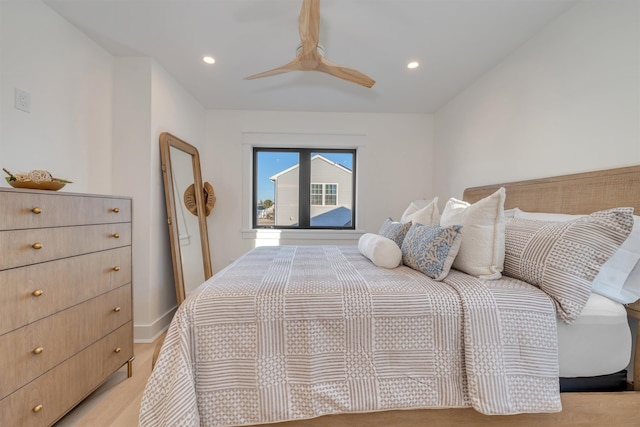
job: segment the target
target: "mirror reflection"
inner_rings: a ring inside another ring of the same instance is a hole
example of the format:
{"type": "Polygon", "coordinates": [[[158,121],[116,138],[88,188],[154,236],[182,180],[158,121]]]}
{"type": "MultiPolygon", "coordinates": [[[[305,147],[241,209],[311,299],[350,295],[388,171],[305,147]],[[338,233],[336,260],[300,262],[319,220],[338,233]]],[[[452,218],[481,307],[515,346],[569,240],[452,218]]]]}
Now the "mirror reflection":
{"type": "MultiPolygon", "coordinates": [[[[202,182],[199,155],[197,149],[191,145],[168,133],[163,133],[160,138],[161,153],[170,240],[172,252],[177,301],[178,305],[195,289],[212,275],[206,219],[206,214],[211,211],[212,206],[207,210],[206,201],[211,201],[213,194],[207,195],[202,182]],[[202,190],[195,191],[196,187],[202,190]]],[[[212,187],[207,183],[209,194],[213,192],[212,187]]]]}
{"type": "Polygon", "coordinates": [[[187,190],[194,182],[192,159],[191,155],[175,147],[170,147],[170,154],[172,165],[172,175],[174,194],[174,199],[176,203],[176,215],[175,220],[177,224],[180,253],[180,262],[182,263],[183,279],[186,297],[205,280],[204,267],[202,256],[198,218],[196,214],[189,211],[184,201],[187,190]]]}

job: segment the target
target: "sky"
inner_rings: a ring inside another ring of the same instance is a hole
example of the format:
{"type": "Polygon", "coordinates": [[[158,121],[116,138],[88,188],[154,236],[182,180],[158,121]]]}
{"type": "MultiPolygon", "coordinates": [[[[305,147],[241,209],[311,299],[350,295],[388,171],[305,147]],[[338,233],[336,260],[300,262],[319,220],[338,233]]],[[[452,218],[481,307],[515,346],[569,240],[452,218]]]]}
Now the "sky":
{"type": "MultiPolygon", "coordinates": [[[[257,173],[258,183],[258,202],[267,199],[274,201],[274,183],[268,178],[299,163],[298,153],[286,152],[258,152],[258,169],[257,173]]],[[[351,154],[335,153],[319,153],[325,157],[353,171],[353,158],[351,154]]]]}

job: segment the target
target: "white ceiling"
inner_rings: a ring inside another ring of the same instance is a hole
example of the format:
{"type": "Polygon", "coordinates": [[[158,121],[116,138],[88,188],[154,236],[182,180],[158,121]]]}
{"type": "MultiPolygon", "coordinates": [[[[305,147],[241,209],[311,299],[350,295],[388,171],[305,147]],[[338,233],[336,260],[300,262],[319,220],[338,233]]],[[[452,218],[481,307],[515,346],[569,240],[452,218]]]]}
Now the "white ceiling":
{"type": "Polygon", "coordinates": [[[361,71],[375,79],[377,83],[369,89],[317,72],[295,72],[249,81],[243,77],[282,65],[293,59],[299,42],[298,21],[302,0],[42,0],[48,5],[115,56],[150,56],[161,65],[207,109],[242,109],[406,113],[430,113],[436,110],[573,5],[578,0],[322,0],[320,39],[330,61],[361,71]],[[405,65],[413,59],[422,64],[417,70],[408,70],[405,65]],[[203,64],[203,55],[215,56],[215,65],[203,64]]]}

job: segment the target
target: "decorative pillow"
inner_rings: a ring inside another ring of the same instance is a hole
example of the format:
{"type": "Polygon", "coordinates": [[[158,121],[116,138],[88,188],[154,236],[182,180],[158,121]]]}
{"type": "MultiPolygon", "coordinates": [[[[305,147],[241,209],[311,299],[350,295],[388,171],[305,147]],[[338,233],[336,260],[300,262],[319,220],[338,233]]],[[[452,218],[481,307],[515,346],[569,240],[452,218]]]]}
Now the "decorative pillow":
{"type": "Polygon", "coordinates": [[[360,237],[358,244],[359,251],[377,266],[387,268],[395,268],[399,266],[402,258],[402,252],[396,243],[391,239],[371,233],[366,233],[360,237]]]}
{"type": "MultiPolygon", "coordinates": [[[[628,304],[640,299],[640,216],[634,216],[634,226],[629,236],[620,247],[602,267],[592,282],[592,292],[605,296],[619,303],[628,304]]],[[[567,221],[586,216],[584,215],[576,215],[549,213],[526,212],[516,208],[515,217],[529,219],[548,221],[567,221]]]]}
{"type": "Polygon", "coordinates": [[[409,267],[421,272],[430,277],[438,281],[443,280],[448,274],[460,247],[461,239],[461,235],[460,231],[462,227],[458,225],[455,226],[443,227],[436,225],[429,225],[413,224],[409,230],[404,240],[402,247],[402,262],[409,267]]]}
{"type": "Polygon", "coordinates": [[[613,254],[630,234],[633,224],[632,208],[618,208],[598,212],[571,221],[561,222],[540,221],[517,218],[508,219],[506,223],[506,233],[504,274],[538,286],[554,300],[560,318],[568,324],[577,318],[587,301],[591,290],[591,284],[601,267],[613,254]]]}
{"type": "Polygon", "coordinates": [[[395,222],[389,217],[383,224],[379,230],[378,235],[385,237],[392,240],[397,244],[398,248],[400,248],[407,232],[411,226],[411,222],[404,224],[400,222],[395,222]]]}
{"type": "Polygon", "coordinates": [[[436,196],[433,200],[418,200],[411,202],[408,208],[404,212],[400,220],[401,223],[416,223],[424,225],[439,225],[440,215],[437,204],[439,199],[436,196]]]}
{"type": "Polygon", "coordinates": [[[504,263],[504,228],[505,224],[504,211],[505,189],[501,188],[491,195],[472,204],[452,198],[447,202],[440,220],[440,226],[462,225],[462,244],[452,267],[482,279],[500,279],[504,263]]]}

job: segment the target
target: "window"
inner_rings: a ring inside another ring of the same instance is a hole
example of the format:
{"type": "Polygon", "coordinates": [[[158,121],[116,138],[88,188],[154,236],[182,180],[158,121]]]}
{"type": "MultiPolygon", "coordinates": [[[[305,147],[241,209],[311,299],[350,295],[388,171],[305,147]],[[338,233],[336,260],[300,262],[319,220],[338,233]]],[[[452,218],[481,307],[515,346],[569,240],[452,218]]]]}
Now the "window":
{"type": "Polygon", "coordinates": [[[337,206],[337,188],[338,184],[317,184],[313,183],[311,186],[311,206],[337,206]]]}
{"type": "Polygon", "coordinates": [[[312,184],[311,187],[311,205],[318,206],[324,205],[323,200],[323,184],[312,184]]]}
{"type": "Polygon", "coordinates": [[[253,228],[302,228],[355,229],[355,178],[356,150],[331,149],[327,150],[259,148],[253,147],[253,228]]]}

